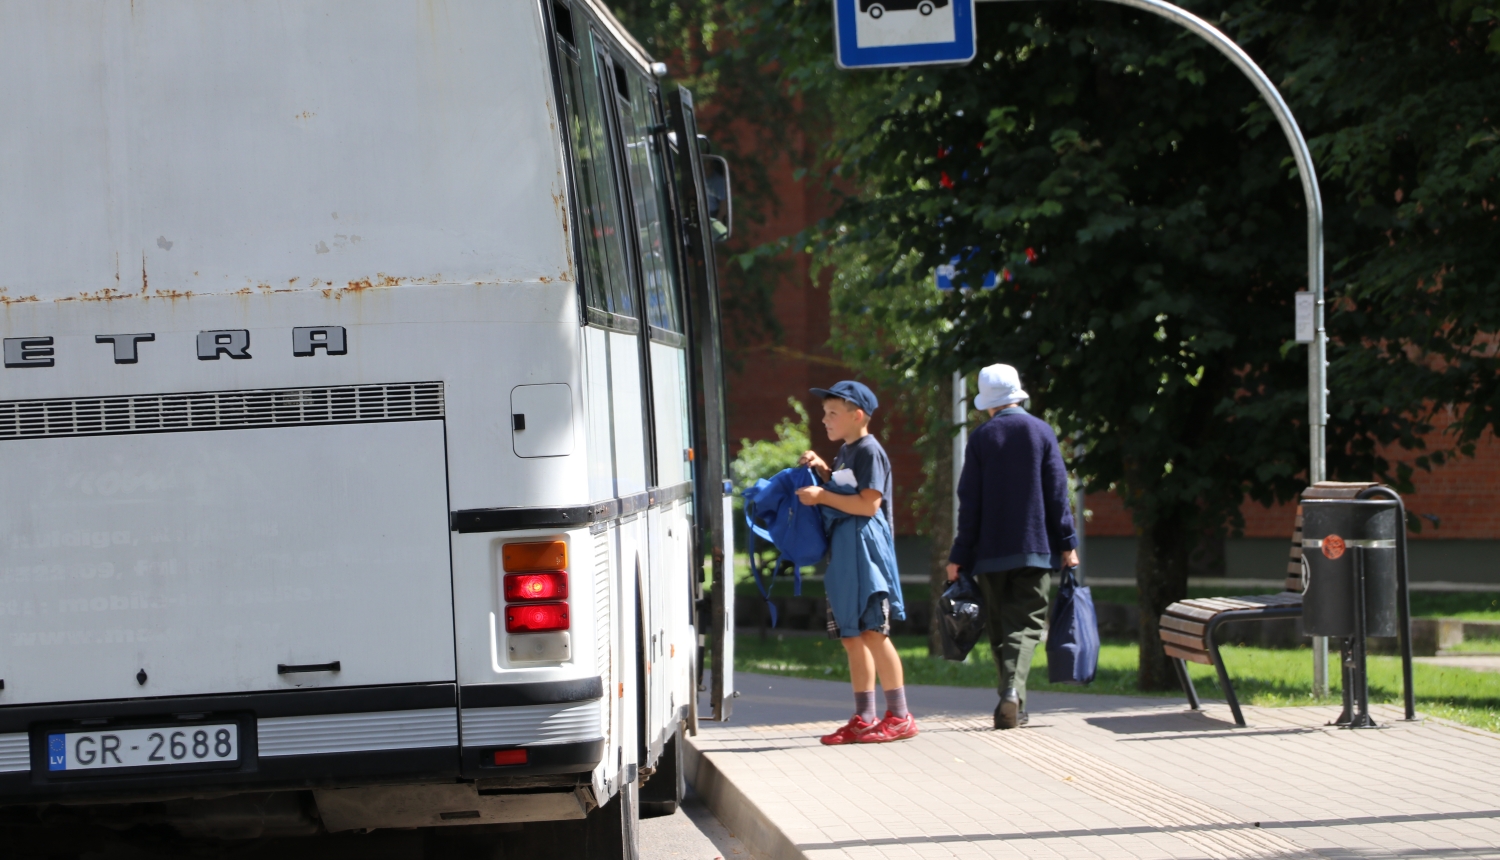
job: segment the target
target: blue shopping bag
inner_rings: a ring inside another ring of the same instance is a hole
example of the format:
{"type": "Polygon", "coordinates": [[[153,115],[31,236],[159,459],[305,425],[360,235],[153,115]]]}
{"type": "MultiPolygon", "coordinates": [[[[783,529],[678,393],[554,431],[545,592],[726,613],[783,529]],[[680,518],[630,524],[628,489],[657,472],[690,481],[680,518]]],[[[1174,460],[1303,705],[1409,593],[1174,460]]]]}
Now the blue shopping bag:
{"type": "Polygon", "coordinates": [[[1100,644],[1096,612],[1089,588],[1078,583],[1076,567],[1064,570],[1052,609],[1046,643],[1049,681],[1053,683],[1085,685],[1092,681],[1096,673],[1100,644]]]}

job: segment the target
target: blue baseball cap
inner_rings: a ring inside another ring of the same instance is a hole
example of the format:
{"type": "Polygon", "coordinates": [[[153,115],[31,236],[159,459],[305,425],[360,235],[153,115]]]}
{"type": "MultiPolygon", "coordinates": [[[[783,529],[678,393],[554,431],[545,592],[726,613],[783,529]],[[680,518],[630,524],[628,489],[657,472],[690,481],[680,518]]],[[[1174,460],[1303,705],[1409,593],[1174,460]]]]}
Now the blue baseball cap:
{"type": "Polygon", "coordinates": [[[830,389],[816,388],[810,389],[812,393],[819,395],[825,398],[830,397],[840,398],[850,402],[870,415],[878,408],[878,400],[872,390],[860,382],[851,380],[846,380],[835,383],[830,389]]]}

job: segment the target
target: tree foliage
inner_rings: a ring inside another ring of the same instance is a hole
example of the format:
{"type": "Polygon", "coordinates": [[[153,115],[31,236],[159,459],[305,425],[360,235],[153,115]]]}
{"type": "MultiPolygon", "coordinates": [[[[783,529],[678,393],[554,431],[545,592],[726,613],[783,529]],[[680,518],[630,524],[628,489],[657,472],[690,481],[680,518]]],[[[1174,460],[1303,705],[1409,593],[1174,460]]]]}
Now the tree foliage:
{"type": "MultiPolygon", "coordinates": [[[[721,33],[740,65],[732,87],[768,75],[826,134],[827,146],[803,162],[841,201],[837,216],[791,241],[833,271],[836,343],[850,360],[881,363],[892,379],[933,390],[952,372],[1001,360],[1018,366],[1037,405],[1086,455],[1073,461],[1094,489],[1114,488],[1130,508],[1140,537],[1141,685],[1171,685],[1154,622],[1166,603],[1185,595],[1188,556],[1203,535],[1237,527],[1243,499],[1287,501],[1304,485],[1307,460],[1307,375],[1304,348],[1291,343],[1292,294],[1306,285],[1306,210],[1285,139],[1253,88],[1229,62],[1201,40],[1145,12],[1094,0],[982,4],[978,11],[980,56],[969,67],[852,73],[834,70],[828,0],[768,0],[737,5],[721,33]],[[934,268],[956,257],[975,288],[986,270],[999,274],[997,288],[944,295],[923,292],[934,268]]],[[[1479,0],[1180,0],[1238,41],[1275,79],[1310,141],[1326,204],[1330,349],[1330,470],[1333,478],[1379,477],[1408,488],[1411,470],[1442,461],[1494,427],[1500,412],[1500,256],[1500,122],[1493,93],[1500,92],[1500,14],[1479,0]],[[1445,411],[1453,417],[1453,435],[1430,452],[1423,442],[1445,411]],[[1392,444],[1413,452],[1390,460],[1392,444]]],[[[743,268],[775,254],[770,248],[738,258],[743,268]]]]}
{"type": "MultiPolygon", "coordinates": [[[[1208,44],[1136,9],[1078,1],[984,5],[979,12],[980,58],[969,68],[835,74],[823,44],[778,49],[787,83],[838,107],[839,123],[829,149],[834,186],[851,190],[836,218],[803,239],[832,266],[849,266],[842,328],[864,333],[864,353],[882,352],[891,370],[934,385],[950,372],[1000,360],[1019,366],[1037,405],[1089,453],[1077,463],[1094,489],[1114,488],[1129,506],[1141,537],[1142,685],[1172,684],[1154,627],[1162,607],[1185,594],[1188,557],[1203,535],[1238,526],[1242,500],[1285,501],[1302,488],[1306,466],[1306,357],[1290,342],[1291,295],[1305,285],[1305,208],[1284,138],[1248,81],[1208,44]],[[887,314],[955,255],[974,287],[985,270],[1000,274],[998,288],[950,295],[904,312],[894,328],[887,314]]],[[[1494,53],[1495,15],[1475,4],[1244,1],[1188,4],[1234,36],[1278,81],[1311,140],[1328,204],[1333,474],[1352,478],[1378,475],[1405,486],[1413,463],[1389,462],[1379,454],[1392,442],[1420,449],[1436,408],[1459,404],[1459,447],[1494,421],[1495,266],[1496,126],[1485,101],[1500,85],[1494,53]]],[[[826,5],[771,3],[792,19],[791,33],[812,32],[826,5]]]]}
{"type": "MultiPolygon", "coordinates": [[[[656,58],[669,64],[668,86],[684,85],[693,90],[701,128],[717,151],[732,163],[736,236],[718,251],[731,257],[749,250],[758,240],[751,239],[780,208],[771,180],[779,159],[804,155],[797,147],[788,152],[789,129],[801,129],[812,120],[799,110],[767,59],[769,35],[751,24],[761,12],[754,0],[610,0],[611,10],[656,58]]],[[[733,325],[727,327],[728,360],[737,367],[739,350],[755,342],[780,340],[782,332],[771,302],[777,285],[791,273],[791,261],[785,255],[765,257],[757,267],[724,266],[723,312],[733,325]]]]}

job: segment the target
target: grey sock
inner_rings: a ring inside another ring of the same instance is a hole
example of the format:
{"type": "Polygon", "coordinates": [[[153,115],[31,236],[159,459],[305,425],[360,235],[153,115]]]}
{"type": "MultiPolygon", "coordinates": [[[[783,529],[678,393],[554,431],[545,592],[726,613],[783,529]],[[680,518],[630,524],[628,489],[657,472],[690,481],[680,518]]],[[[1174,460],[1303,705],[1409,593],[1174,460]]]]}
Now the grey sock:
{"type": "Polygon", "coordinates": [[[874,690],[858,691],[854,692],[855,700],[855,713],[867,722],[874,722],[876,718],[876,699],[874,690]]]}
{"type": "Polygon", "coordinates": [[[888,709],[895,717],[903,719],[909,715],[904,688],[905,686],[885,691],[888,709]]]}

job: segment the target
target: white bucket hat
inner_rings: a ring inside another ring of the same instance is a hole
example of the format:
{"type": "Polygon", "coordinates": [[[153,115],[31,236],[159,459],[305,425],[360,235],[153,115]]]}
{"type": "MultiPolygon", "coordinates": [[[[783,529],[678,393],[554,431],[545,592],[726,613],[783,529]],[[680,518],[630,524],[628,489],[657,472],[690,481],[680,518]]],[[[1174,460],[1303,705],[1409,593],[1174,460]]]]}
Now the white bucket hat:
{"type": "Polygon", "coordinates": [[[1022,389],[1018,373],[1014,367],[1003,364],[993,364],[982,369],[978,376],[979,393],[974,400],[974,407],[978,410],[985,410],[1020,403],[1030,396],[1022,389]]]}

